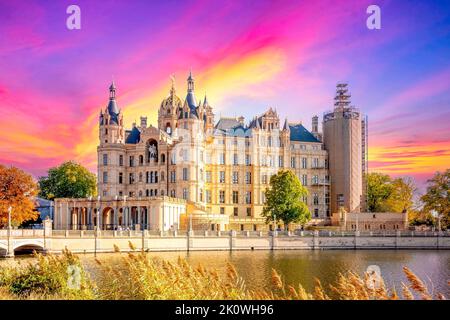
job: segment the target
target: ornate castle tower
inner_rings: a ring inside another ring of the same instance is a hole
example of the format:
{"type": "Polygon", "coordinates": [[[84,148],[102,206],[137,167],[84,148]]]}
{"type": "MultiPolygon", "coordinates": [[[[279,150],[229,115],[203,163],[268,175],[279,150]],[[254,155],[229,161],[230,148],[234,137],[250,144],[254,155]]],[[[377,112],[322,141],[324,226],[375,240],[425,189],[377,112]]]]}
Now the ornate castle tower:
{"type": "Polygon", "coordinates": [[[98,157],[98,194],[101,196],[113,194],[117,194],[118,182],[116,178],[118,173],[114,171],[119,160],[114,155],[125,146],[125,133],[123,123],[123,116],[118,106],[116,99],[116,88],[113,82],[108,90],[110,91],[108,104],[105,110],[101,110],[99,118],[99,138],[100,142],[97,149],[98,157]]]}
{"type": "Polygon", "coordinates": [[[336,214],[341,206],[349,212],[359,212],[364,209],[363,174],[364,170],[362,161],[363,157],[363,138],[362,126],[363,116],[357,108],[350,106],[351,102],[346,83],[339,83],[337,86],[335,100],[335,106],[334,110],[325,114],[323,120],[323,137],[326,150],[329,152],[329,173],[331,177],[331,212],[336,214]]]}
{"type": "Polygon", "coordinates": [[[110,93],[109,98],[109,103],[104,111],[100,110],[99,123],[100,128],[99,132],[100,144],[117,143],[124,143],[124,137],[123,116],[119,109],[116,99],[116,88],[114,83],[112,83],[109,89],[110,93]]]}
{"type": "Polygon", "coordinates": [[[178,116],[182,107],[182,102],[180,98],[176,95],[176,91],[175,86],[174,79],[172,76],[172,83],[169,95],[166,99],[163,100],[160,106],[158,113],[158,127],[162,130],[171,135],[177,127],[178,116]]]}

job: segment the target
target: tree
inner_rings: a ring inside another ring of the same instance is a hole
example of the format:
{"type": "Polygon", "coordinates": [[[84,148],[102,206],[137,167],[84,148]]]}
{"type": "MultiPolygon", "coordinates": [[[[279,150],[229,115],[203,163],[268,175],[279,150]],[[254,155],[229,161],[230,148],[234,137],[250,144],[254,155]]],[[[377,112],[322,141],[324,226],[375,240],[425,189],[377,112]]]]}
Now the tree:
{"type": "Polygon", "coordinates": [[[370,173],[367,178],[368,188],[368,210],[371,212],[408,212],[413,207],[413,198],[416,188],[411,178],[408,177],[392,179],[389,175],[378,173],[370,173]]]}
{"type": "Polygon", "coordinates": [[[61,164],[60,166],[49,169],[47,177],[39,177],[40,194],[39,192],[40,197],[50,200],[57,198],[83,198],[96,195],[96,176],[87,169],[79,164],[69,161],[61,164]]]}
{"type": "Polygon", "coordinates": [[[286,230],[289,224],[295,222],[303,225],[311,219],[311,214],[306,204],[301,200],[308,195],[308,191],[301,183],[297,176],[291,170],[280,170],[277,174],[272,176],[270,180],[270,187],[265,191],[266,201],[263,209],[262,216],[266,218],[266,224],[273,220],[276,224],[278,220],[282,220],[286,230]]]}
{"type": "Polygon", "coordinates": [[[367,175],[368,193],[368,210],[371,212],[384,212],[388,211],[387,209],[386,202],[391,194],[392,192],[391,178],[387,175],[379,173],[371,173],[367,175]]]}
{"type": "Polygon", "coordinates": [[[38,212],[34,210],[35,206],[33,200],[38,191],[37,185],[33,179],[32,176],[15,167],[6,167],[0,164],[0,223],[3,227],[8,225],[8,208],[12,207],[11,216],[11,223],[13,226],[17,226],[26,221],[34,220],[39,216],[38,212]]]}
{"type": "Polygon", "coordinates": [[[430,212],[435,211],[438,215],[441,220],[441,226],[446,227],[450,225],[450,169],[447,169],[444,173],[436,172],[432,179],[428,180],[427,192],[421,197],[421,201],[423,202],[425,210],[429,210],[430,212]]]}
{"type": "Polygon", "coordinates": [[[411,178],[407,177],[403,178],[399,178],[395,179],[391,182],[392,189],[391,193],[386,201],[386,209],[391,212],[409,212],[413,205],[413,196],[417,189],[411,178]]]}

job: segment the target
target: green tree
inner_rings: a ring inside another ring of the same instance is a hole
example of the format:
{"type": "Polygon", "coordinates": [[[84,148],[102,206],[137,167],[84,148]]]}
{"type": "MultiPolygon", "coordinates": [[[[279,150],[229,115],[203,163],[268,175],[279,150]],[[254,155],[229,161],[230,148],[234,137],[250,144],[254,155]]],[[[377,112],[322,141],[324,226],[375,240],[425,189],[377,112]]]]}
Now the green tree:
{"type": "Polygon", "coordinates": [[[389,198],[392,192],[391,178],[387,175],[379,173],[369,173],[367,177],[368,191],[368,210],[371,212],[384,212],[388,211],[387,209],[386,202],[389,198]]]}
{"type": "Polygon", "coordinates": [[[423,202],[425,210],[434,211],[438,214],[441,220],[441,227],[448,227],[450,224],[450,169],[447,169],[444,173],[436,172],[432,179],[428,180],[427,192],[421,197],[421,201],[423,202]]]}
{"type": "Polygon", "coordinates": [[[46,199],[52,200],[55,198],[82,198],[96,195],[96,176],[83,166],[72,161],[62,163],[59,167],[50,168],[48,172],[48,176],[39,178],[39,183],[40,191],[39,196],[46,199]]]}
{"type": "Polygon", "coordinates": [[[272,221],[276,223],[280,220],[284,222],[285,229],[287,229],[290,223],[299,223],[303,225],[307,223],[311,218],[311,214],[306,204],[301,200],[308,195],[308,191],[301,183],[297,176],[291,170],[280,170],[277,174],[272,176],[270,180],[270,187],[265,191],[266,201],[263,209],[262,216],[266,218],[266,224],[272,221]]]}

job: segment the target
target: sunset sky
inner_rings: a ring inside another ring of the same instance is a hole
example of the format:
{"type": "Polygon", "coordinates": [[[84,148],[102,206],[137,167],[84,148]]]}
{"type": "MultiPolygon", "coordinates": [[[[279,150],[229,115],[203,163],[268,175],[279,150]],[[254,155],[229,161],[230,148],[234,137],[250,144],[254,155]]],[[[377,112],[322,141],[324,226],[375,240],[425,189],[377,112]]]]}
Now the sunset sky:
{"type": "Polygon", "coordinates": [[[178,96],[184,98],[187,76],[191,68],[196,81],[196,94],[198,99],[206,93],[218,120],[219,116],[245,116],[247,120],[271,107],[275,107],[283,120],[301,121],[310,129],[311,116],[332,109],[336,82],[347,81],[352,95],[352,103],[369,116],[369,169],[397,176],[412,175],[420,185],[436,171],[450,168],[450,4],[446,1],[364,1],[143,1],[61,1],[0,1],[0,163],[20,167],[37,177],[46,173],[47,169],[66,160],[77,160],[95,172],[98,122],[99,111],[107,105],[109,85],[113,77],[117,86],[118,100],[127,128],[143,114],[155,125],[159,103],[168,94],[171,74],[175,76],[178,96]],[[381,8],[381,30],[369,30],[366,26],[366,7],[377,3],[381,8]],[[81,30],[66,29],[67,7],[76,3],[81,9],[81,30]]]}

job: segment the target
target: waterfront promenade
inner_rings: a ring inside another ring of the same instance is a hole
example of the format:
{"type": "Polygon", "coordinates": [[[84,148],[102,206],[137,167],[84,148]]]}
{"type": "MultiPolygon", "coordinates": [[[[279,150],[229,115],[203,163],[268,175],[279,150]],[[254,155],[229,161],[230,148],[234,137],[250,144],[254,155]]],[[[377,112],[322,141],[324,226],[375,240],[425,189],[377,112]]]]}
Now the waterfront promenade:
{"type": "Polygon", "coordinates": [[[229,231],[152,232],[147,230],[139,231],[134,230],[124,231],[64,230],[51,230],[51,228],[33,229],[0,230],[0,256],[7,256],[11,257],[20,252],[32,251],[58,253],[65,249],[69,250],[75,253],[93,253],[114,252],[114,245],[122,251],[130,251],[130,242],[137,251],[197,251],[220,250],[279,250],[298,249],[311,250],[334,249],[450,249],[450,232],[425,232],[409,231],[375,232],[306,231],[288,232],[257,232],[245,231],[241,232],[229,231]]]}

